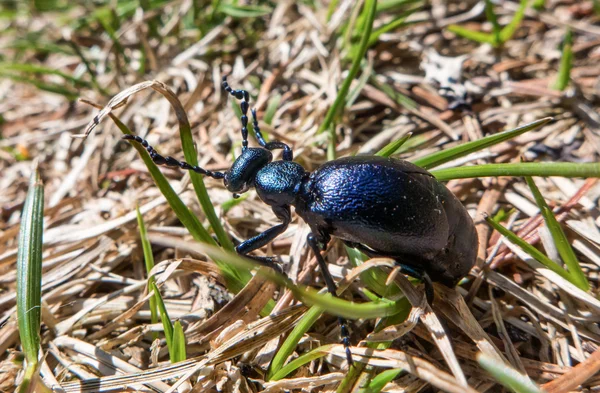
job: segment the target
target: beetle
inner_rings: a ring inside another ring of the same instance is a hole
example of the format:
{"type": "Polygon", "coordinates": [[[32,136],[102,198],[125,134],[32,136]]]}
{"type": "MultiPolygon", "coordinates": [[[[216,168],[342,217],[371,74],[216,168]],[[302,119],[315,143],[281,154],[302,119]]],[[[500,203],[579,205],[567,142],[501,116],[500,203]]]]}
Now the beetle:
{"type": "MultiPolygon", "coordinates": [[[[434,299],[433,281],[453,288],[475,265],[478,241],[474,224],[463,204],[429,172],[405,160],[372,156],[357,156],[340,158],[325,163],[311,173],[294,161],[292,149],[285,143],[278,141],[265,142],[260,130],[255,109],[251,110],[254,130],[259,147],[248,147],[248,124],[249,92],[230,88],[224,76],[222,83],[223,89],[241,102],[242,152],[228,171],[213,172],[158,153],[147,141],[137,136],[125,135],[124,139],[134,141],[143,145],[156,164],[190,170],[215,179],[222,179],[226,188],[236,196],[254,188],[262,201],[270,206],[281,223],[237,245],[236,252],[272,267],[275,259],[248,255],[253,251],[265,246],[285,231],[291,220],[291,205],[311,229],[306,242],[315,254],[329,293],[336,295],[336,285],[321,254],[327,247],[332,237],[340,238],[345,244],[361,251],[370,257],[386,257],[394,259],[402,272],[424,281],[427,300],[431,304],[434,299]],[[272,150],[282,150],[282,159],[273,161],[272,150]]],[[[350,365],[351,359],[349,334],[345,319],[339,318],[342,339],[350,365]]]]}

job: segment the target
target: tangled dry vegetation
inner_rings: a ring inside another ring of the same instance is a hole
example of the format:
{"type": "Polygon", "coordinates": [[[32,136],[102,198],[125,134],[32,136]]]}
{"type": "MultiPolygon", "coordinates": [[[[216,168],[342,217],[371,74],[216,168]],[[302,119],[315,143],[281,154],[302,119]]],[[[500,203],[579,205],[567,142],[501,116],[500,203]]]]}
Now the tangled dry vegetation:
{"type": "MultiPolygon", "coordinates": [[[[547,270],[491,230],[482,215],[504,212],[503,224],[558,262],[559,254],[524,179],[511,177],[470,178],[450,181],[447,186],[463,201],[475,219],[480,241],[478,266],[456,291],[438,286],[433,311],[421,300],[422,290],[396,278],[410,302],[397,318],[359,319],[350,323],[356,366],[348,373],[335,316],[323,313],[295,347],[288,362],[324,344],[312,361],[300,365],[284,378],[268,378],[267,368],[286,337],[308,310],[288,290],[257,274],[237,296],[226,290],[224,276],[173,213],[137,152],[121,140],[121,132],[107,116],[85,140],[71,137],[82,132],[99,110],[73,98],[82,97],[102,109],[110,100],[112,113],[134,133],[147,138],[162,154],[183,158],[173,103],[178,100],[191,125],[200,165],[211,170],[226,170],[240,149],[240,123],[232,103],[220,88],[221,75],[228,74],[232,86],[249,90],[265,134],[293,146],[296,161],[312,171],[327,159],[328,132],[317,133],[345,77],[365,24],[361,4],[345,0],[333,3],[280,1],[251,7],[181,1],[99,3],[92,8],[61,3],[62,10],[41,12],[16,2],[14,15],[1,19],[2,35],[0,174],[0,308],[0,391],[14,391],[22,376],[22,356],[15,311],[17,236],[33,160],[37,161],[45,187],[41,346],[44,356],[40,371],[46,385],[66,392],[127,390],[217,392],[293,391],[493,392],[504,388],[477,363],[476,353],[485,353],[498,364],[502,360],[551,392],[600,391],[600,303],[597,299],[600,258],[599,188],[595,178],[536,177],[536,183],[567,234],[591,288],[587,293],[547,270]],[[135,206],[143,215],[154,256],[156,279],[171,320],[181,322],[186,340],[187,360],[171,365],[161,323],[151,323],[147,278],[135,206]],[[159,81],[131,94],[131,87],[148,80],[159,81]],[[170,103],[159,90],[174,92],[170,103]],[[261,313],[271,300],[272,315],[261,313]],[[236,16],[238,8],[256,14],[236,16]],[[15,67],[22,63],[40,70],[15,67]]],[[[529,161],[595,162],[599,154],[600,18],[593,1],[548,1],[540,11],[529,6],[514,36],[498,48],[456,36],[447,29],[451,23],[489,33],[483,2],[380,2],[373,31],[406,13],[410,16],[373,40],[336,123],[335,156],[376,152],[390,142],[411,133],[399,156],[410,160],[549,116],[554,120],[516,138],[444,165],[448,166],[529,161]],[[472,102],[472,111],[448,109],[447,98],[433,81],[452,60],[436,58],[436,54],[464,58],[457,71],[472,102]],[[552,89],[562,58],[561,45],[568,26],[573,34],[571,81],[564,91],[552,89]]],[[[206,179],[207,192],[228,236],[239,242],[278,223],[276,218],[254,192],[235,202],[219,181],[206,179]]],[[[287,231],[258,255],[280,255],[285,271],[294,282],[323,288],[314,258],[305,247],[307,225],[296,216],[287,231]]],[[[342,244],[334,241],[325,255],[334,276],[348,285],[341,298],[365,303],[369,297],[342,244]]],[[[186,173],[162,169],[174,190],[206,227],[208,222],[186,173]]],[[[500,25],[508,25],[520,4],[502,0],[494,9],[500,25]]],[[[361,265],[390,272],[388,261],[374,260],[361,265]]]]}

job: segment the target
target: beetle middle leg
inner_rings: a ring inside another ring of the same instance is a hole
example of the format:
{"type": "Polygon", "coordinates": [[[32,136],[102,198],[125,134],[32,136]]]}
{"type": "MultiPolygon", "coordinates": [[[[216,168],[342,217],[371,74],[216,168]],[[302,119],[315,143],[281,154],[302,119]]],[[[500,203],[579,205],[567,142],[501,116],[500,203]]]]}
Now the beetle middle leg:
{"type": "Polygon", "coordinates": [[[245,256],[258,262],[262,265],[272,268],[278,272],[283,273],[279,265],[276,263],[274,258],[248,255],[251,252],[258,249],[271,242],[278,236],[284,232],[288,226],[291,220],[290,207],[280,207],[272,209],[278,219],[282,220],[282,223],[270,228],[263,232],[237,245],[235,249],[238,254],[245,256]]]}
{"type": "MultiPolygon", "coordinates": [[[[323,248],[320,247],[316,237],[312,232],[307,237],[307,242],[315,255],[325,282],[329,293],[337,297],[337,287],[322,255],[321,254],[321,250],[325,248],[329,240],[323,241],[323,248]]],[[[342,342],[345,348],[348,365],[349,368],[353,363],[350,347],[350,334],[347,325],[346,319],[342,317],[338,317],[338,323],[340,326],[342,342]]]]}

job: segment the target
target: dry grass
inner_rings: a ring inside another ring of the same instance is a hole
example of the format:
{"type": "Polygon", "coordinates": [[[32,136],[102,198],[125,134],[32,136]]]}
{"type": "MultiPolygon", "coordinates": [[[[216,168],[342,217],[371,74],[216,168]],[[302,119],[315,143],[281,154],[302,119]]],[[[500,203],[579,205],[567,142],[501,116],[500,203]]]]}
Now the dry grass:
{"type": "MultiPolygon", "coordinates": [[[[354,359],[362,364],[348,377],[335,317],[324,314],[298,344],[292,359],[324,344],[324,356],[304,365],[281,381],[266,381],[266,370],[281,342],[307,310],[288,291],[257,275],[235,296],[227,291],[223,276],[172,213],[134,149],[120,141],[120,132],[109,119],[99,124],[87,139],[74,139],[99,110],[12,78],[0,79],[1,138],[0,143],[0,391],[13,391],[18,383],[21,357],[15,310],[15,265],[20,214],[34,157],[38,159],[46,195],[43,271],[42,346],[45,357],[41,371],[45,384],[68,392],[121,390],[217,392],[294,391],[357,391],[371,377],[389,368],[406,370],[384,386],[388,392],[483,392],[503,389],[476,361],[478,351],[504,361],[551,392],[600,391],[600,303],[597,299],[600,264],[599,187],[594,179],[536,178],[538,186],[568,235],[592,289],[584,293],[508,244],[481,219],[502,209],[510,214],[507,226],[555,260],[560,260],[551,236],[546,231],[530,191],[521,178],[453,179],[447,186],[465,203],[475,220],[480,241],[478,266],[457,291],[439,287],[433,309],[420,301],[422,291],[395,277],[414,308],[407,320],[374,333],[375,319],[351,322],[354,359]],[[143,257],[135,211],[139,204],[153,245],[156,276],[171,319],[182,321],[187,341],[187,360],[170,366],[161,324],[151,324],[143,257]],[[271,298],[277,301],[272,315],[261,315],[261,311],[271,298]],[[391,345],[371,350],[365,342],[393,341],[391,345]]],[[[293,146],[296,161],[312,171],[327,159],[328,133],[316,133],[349,67],[343,26],[356,23],[355,2],[340,0],[328,22],[326,5],[278,1],[269,14],[255,18],[215,17],[199,29],[188,27],[191,0],[164,2],[159,8],[118,18],[113,40],[88,8],[70,5],[66,11],[28,14],[1,19],[3,60],[57,69],[85,81],[85,87],[71,85],[60,76],[41,72],[27,79],[67,87],[79,96],[103,106],[117,94],[144,80],[158,80],[174,92],[189,117],[201,167],[225,171],[240,148],[239,121],[219,83],[226,73],[232,86],[250,91],[265,134],[293,146]],[[34,48],[15,49],[15,41],[42,32],[37,42],[56,43],[69,50],[44,52],[34,48]],[[80,55],[91,65],[93,80],[80,55]],[[72,23],[84,20],[84,27],[72,28],[72,23]]],[[[411,159],[551,115],[555,120],[539,129],[445,166],[495,162],[542,161],[595,162],[599,157],[600,22],[591,2],[547,1],[546,11],[529,10],[516,34],[501,50],[456,37],[445,29],[451,22],[489,32],[482,8],[473,2],[433,2],[410,15],[411,23],[383,34],[368,52],[363,68],[352,87],[363,87],[336,123],[336,156],[374,152],[411,131],[413,135],[402,157],[411,159]],[[449,103],[423,74],[431,49],[447,56],[466,55],[461,77],[473,102],[473,112],[447,109],[449,103]],[[559,46],[568,25],[574,35],[570,88],[562,92],[551,89],[561,58],[559,46]],[[411,99],[416,105],[399,102],[385,92],[384,86],[411,99]]],[[[182,158],[176,116],[164,96],[145,89],[112,112],[136,134],[147,138],[162,154],[182,158]]],[[[210,198],[228,234],[239,242],[276,224],[278,220],[254,192],[235,206],[221,182],[206,179],[210,198]]],[[[281,255],[285,272],[296,282],[323,287],[314,258],[304,245],[308,227],[296,216],[287,231],[258,255],[281,255]]],[[[187,174],[165,168],[170,184],[206,226],[207,220],[197,202],[187,174]]],[[[336,280],[357,276],[341,243],[333,241],[326,256],[336,280]]],[[[346,281],[345,299],[364,302],[363,284],[358,279],[346,281]]],[[[519,4],[506,1],[496,8],[500,24],[507,24],[519,4]]],[[[375,28],[396,17],[398,9],[377,14],[375,28]]],[[[387,263],[374,260],[371,267],[387,263]]]]}

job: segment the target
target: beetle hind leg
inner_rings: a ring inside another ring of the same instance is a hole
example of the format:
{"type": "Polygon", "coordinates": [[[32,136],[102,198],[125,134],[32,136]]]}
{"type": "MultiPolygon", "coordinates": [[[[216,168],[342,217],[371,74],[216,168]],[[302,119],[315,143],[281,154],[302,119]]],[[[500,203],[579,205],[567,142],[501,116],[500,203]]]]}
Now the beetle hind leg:
{"type": "Polygon", "coordinates": [[[422,270],[415,269],[414,267],[405,264],[401,262],[397,261],[397,263],[400,268],[402,273],[420,280],[423,282],[425,290],[426,299],[429,305],[432,305],[434,300],[435,294],[432,280],[426,271],[422,270]]]}
{"type": "MultiPolygon", "coordinates": [[[[396,263],[400,268],[402,273],[422,281],[424,285],[427,302],[432,305],[434,300],[435,294],[432,280],[427,272],[423,270],[417,269],[410,265],[404,263],[400,260],[396,259],[396,263]]],[[[381,255],[359,243],[344,241],[347,246],[359,250],[370,258],[379,257],[385,257],[385,255],[381,255]]]]}
{"type": "MultiPolygon", "coordinates": [[[[317,260],[324,280],[330,294],[337,297],[337,288],[325,261],[321,254],[321,250],[326,248],[328,240],[322,242],[323,247],[320,246],[314,234],[310,233],[307,238],[307,242],[315,255],[317,260]]],[[[346,319],[342,317],[338,317],[338,323],[340,327],[340,334],[342,343],[345,349],[348,367],[351,367],[353,363],[352,356],[350,349],[351,342],[350,339],[350,335],[346,319]]]]}

